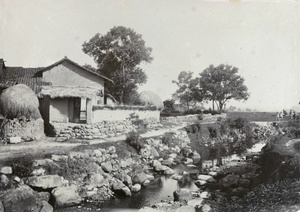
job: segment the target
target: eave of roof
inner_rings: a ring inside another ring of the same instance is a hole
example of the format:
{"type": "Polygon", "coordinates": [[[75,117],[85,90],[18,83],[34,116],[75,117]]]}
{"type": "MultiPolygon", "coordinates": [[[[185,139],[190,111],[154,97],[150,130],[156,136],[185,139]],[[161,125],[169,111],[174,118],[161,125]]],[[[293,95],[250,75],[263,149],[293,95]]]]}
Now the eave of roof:
{"type": "Polygon", "coordinates": [[[62,59],[55,63],[44,68],[42,71],[45,71],[50,69],[64,62],[65,61],[66,61],[73,64],[74,65],[86,71],[96,75],[112,83],[114,83],[113,80],[110,79],[92,70],[86,68],[78,64],[71,60],[66,57],[62,59]]]}

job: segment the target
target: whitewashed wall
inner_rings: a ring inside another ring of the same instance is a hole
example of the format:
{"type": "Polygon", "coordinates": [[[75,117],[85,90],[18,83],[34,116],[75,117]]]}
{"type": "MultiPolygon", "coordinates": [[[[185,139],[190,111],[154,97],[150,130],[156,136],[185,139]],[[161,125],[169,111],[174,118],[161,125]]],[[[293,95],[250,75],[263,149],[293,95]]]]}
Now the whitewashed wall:
{"type": "Polygon", "coordinates": [[[125,109],[127,110],[121,109],[116,109],[110,110],[112,109],[103,108],[105,109],[97,110],[93,111],[92,118],[92,123],[96,123],[104,121],[120,121],[128,119],[130,116],[130,114],[134,113],[139,116],[139,119],[153,119],[159,121],[160,119],[160,111],[158,110],[137,110],[131,109],[133,110],[125,109]]]}

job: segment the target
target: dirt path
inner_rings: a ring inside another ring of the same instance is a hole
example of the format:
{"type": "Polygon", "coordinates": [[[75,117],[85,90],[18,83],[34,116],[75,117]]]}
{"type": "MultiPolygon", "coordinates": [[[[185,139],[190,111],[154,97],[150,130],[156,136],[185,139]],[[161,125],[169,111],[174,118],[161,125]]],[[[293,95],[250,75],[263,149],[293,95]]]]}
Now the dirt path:
{"type": "MultiPolygon", "coordinates": [[[[126,139],[126,134],[114,137],[105,138],[90,140],[80,140],[78,139],[71,142],[56,142],[54,138],[47,137],[45,139],[33,142],[25,142],[18,144],[8,144],[0,146],[0,162],[5,160],[11,158],[22,156],[28,154],[40,155],[55,154],[65,154],[75,147],[82,145],[91,145],[108,142],[115,142],[122,141],[126,139]]],[[[158,136],[162,135],[167,132],[174,130],[181,129],[188,124],[182,124],[175,126],[170,127],[156,129],[152,129],[140,135],[142,138],[146,138],[158,136]]]]}

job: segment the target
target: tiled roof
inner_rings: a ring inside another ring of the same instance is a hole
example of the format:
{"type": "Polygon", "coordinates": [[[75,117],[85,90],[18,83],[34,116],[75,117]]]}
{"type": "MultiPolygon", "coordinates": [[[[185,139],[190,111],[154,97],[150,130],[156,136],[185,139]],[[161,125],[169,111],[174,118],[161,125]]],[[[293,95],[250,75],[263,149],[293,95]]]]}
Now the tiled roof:
{"type": "Polygon", "coordinates": [[[43,84],[42,77],[42,73],[47,70],[52,68],[66,61],[84,70],[94,74],[108,81],[113,82],[111,79],[109,79],[102,75],[96,72],[81,66],[80,65],[65,57],[61,60],[51,65],[46,67],[34,68],[12,67],[8,67],[4,65],[4,61],[2,67],[0,67],[0,88],[7,88],[14,85],[19,84],[24,84],[28,86],[37,94],[40,92],[43,84]]]}
{"type": "Polygon", "coordinates": [[[1,88],[5,88],[18,84],[25,84],[31,88],[36,94],[40,92],[41,87],[42,83],[42,77],[37,75],[36,73],[44,68],[33,68],[13,67],[7,67],[3,69],[2,68],[2,73],[0,77],[0,86],[1,88]]]}

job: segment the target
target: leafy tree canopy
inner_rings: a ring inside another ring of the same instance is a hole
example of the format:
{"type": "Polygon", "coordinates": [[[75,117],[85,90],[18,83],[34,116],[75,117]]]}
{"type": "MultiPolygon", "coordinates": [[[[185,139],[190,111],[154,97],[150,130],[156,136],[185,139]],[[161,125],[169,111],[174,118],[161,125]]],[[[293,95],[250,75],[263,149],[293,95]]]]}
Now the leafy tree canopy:
{"type": "Polygon", "coordinates": [[[117,99],[121,103],[127,103],[126,101],[131,91],[136,90],[138,85],[146,82],[147,77],[143,70],[138,65],[143,62],[151,62],[153,58],[151,56],[152,49],[145,46],[145,42],[140,34],[137,34],[133,29],[120,26],[112,28],[107,34],[103,35],[98,33],[87,42],[84,42],[83,47],[83,52],[93,57],[101,73],[105,76],[113,80],[115,84],[107,84],[105,87],[106,91],[117,99]]]}
{"type": "Polygon", "coordinates": [[[189,72],[183,71],[178,75],[178,79],[177,81],[173,81],[173,83],[176,83],[178,87],[177,91],[173,94],[173,97],[177,99],[182,103],[186,105],[189,111],[189,109],[191,104],[195,105],[198,102],[202,101],[202,97],[201,90],[199,86],[199,79],[193,79],[193,72],[189,72]]]}
{"type": "Polygon", "coordinates": [[[247,100],[249,96],[248,89],[244,84],[244,80],[241,76],[237,75],[238,71],[237,67],[222,64],[216,67],[211,65],[203,71],[200,75],[200,79],[199,79],[202,90],[205,96],[205,99],[215,101],[217,104],[220,111],[222,112],[224,106],[227,101],[231,99],[238,100],[247,100]]]}

